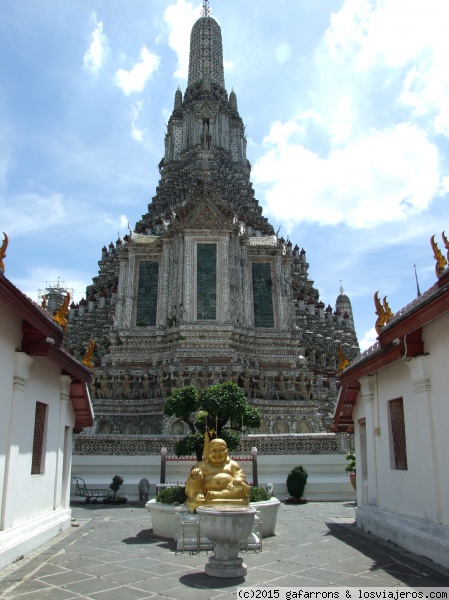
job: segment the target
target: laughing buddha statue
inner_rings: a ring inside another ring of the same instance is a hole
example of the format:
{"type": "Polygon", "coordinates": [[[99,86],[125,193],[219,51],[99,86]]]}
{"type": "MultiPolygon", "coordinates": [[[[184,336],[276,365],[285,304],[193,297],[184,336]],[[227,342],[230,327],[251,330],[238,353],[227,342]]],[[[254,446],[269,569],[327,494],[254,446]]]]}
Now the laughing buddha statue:
{"type": "Polygon", "coordinates": [[[209,441],[209,436],[205,433],[205,442],[203,456],[203,460],[199,462],[192,468],[188,477],[185,490],[187,498],[186,505],[192,513],[198,506],[205,505],[233,503],[231,504],[245,505],[249,504],[250,487],[246,482],[245,474],[237,462],[228,458],[228,449],[225,441],[217,438],[209,441]]]}

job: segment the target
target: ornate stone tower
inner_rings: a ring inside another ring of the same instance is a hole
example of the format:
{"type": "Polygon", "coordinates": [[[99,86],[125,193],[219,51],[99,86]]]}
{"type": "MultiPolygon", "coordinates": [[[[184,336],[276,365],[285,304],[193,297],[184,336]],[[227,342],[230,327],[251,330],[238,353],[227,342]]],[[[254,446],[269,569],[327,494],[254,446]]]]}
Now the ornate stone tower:
{"type": "Polygon", "coordinates": [[[92,392],[96,418],[95,428],[83,436],[93,444],[106,436],[127,440],[132,453],[141,441],[155,434],[181,434],[180,425],[163,417],[164,400],[173,388],[191,384],[201,388],[224,381],[236,381],[263,415],[261,432],[273,434],[323,431],[330,424],[337,393],[338,346],[340,342],[348,358],[356,357],[358,346],[351,315],[326,308],[309,278],[305,251],[276,236],[254,196],[246,152],[246,138],[234,91],[228,95],[224,83],[221,32],[205,1],[202,16],[193,27],[191,35],[189,77],[184,95],[177,89],[165,139],[165,154],[159,165],[161,181],[147,210],[130,235],[103,249],[99,272],[87,290],[86,299],[70,308],[68,344],[74,355],[82,356],[91,337],[97,342],[92,392]]]}

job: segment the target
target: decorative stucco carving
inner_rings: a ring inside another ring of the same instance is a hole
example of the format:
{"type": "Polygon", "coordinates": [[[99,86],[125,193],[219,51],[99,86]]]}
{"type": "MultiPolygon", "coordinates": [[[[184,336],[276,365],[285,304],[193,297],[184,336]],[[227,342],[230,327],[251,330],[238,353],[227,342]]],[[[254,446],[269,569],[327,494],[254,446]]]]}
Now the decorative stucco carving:
{"type": "Polygon", "coordinates": [[[23,352],[15,351],[14,362],[13,388],[20,391],[24,391],[30,374],[30,369],[33,359],[27,354],[23,352]]]}

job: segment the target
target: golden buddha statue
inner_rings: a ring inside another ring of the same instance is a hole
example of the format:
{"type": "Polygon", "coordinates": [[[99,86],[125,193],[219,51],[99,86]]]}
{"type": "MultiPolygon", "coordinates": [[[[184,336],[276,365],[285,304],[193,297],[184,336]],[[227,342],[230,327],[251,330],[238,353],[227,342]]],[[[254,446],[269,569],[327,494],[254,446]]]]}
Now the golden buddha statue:
{"type": "Polygon", "coordinates": [[[187,498],[186,505],[192,513],[198,506],[216,504],[224,504],[229,503],[241,505],[249,505],[250,488],[246,481],[245,474],[237,462],[228,458],[228,451],[226,441],[217,438],[210,441],[206,432],[203,456],[203,460],[193,466],[187,479],[185,491],[187,498]]]}

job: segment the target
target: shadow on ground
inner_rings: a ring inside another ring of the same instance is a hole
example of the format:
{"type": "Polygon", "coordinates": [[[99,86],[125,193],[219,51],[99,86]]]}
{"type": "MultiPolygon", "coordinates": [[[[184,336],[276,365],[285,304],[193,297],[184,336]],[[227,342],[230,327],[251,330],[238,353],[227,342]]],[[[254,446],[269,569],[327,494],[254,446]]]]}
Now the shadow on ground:
{"type": "Polygon", "coordinates": [[[355,523],[345,523],[325,522],[329,530],[327,534],[354,548],[372,561],[372,566],[366,569],[373,573],[380,569],[408,585],[412,579],[417,586],[417,579],[421,580],[419,584],[424,587],[428,585],[445,587],[449,585],[448,578],[437,570],[421,562],[416,555],[398,548],[395,544],[383,540],[359,529],[355,523]]]}

